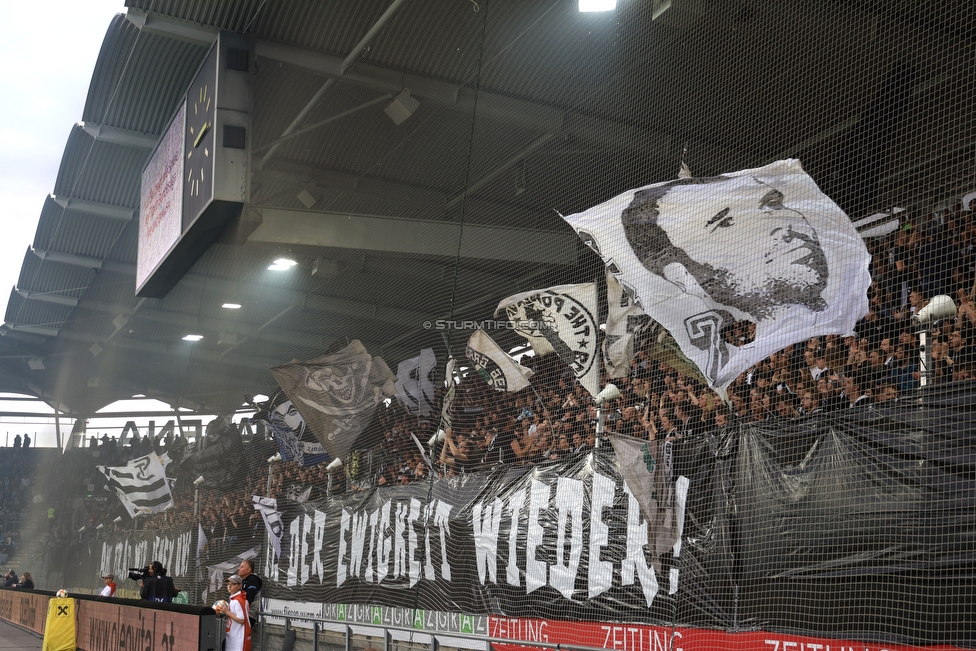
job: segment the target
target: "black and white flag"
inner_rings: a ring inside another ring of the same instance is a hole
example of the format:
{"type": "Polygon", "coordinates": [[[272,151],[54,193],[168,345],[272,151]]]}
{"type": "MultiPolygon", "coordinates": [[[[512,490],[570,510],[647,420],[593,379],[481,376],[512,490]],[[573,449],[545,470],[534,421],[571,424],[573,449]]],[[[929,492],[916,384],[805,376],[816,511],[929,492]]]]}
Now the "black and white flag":
{"type": "Polygon", "coordinates": [[[109,486],[114,489],[131,517],[138,515],[162,512],[173,500],[169,485],[163,468],[155,452],[148,455],[136,458],[124,466],[112,467],[98,466],[98,470],[106,476],[109,486]]]}
{"type": "Polygon", "coordinates": [[[538,356],[554,352],[566,364],[571,368],[583,386],[594,396],[600,392],[598,342],[599,325],[597,309],[597,290],[595,282],[585,284],[563,285],[541,290],[534,290],[507,297],[500,302],[495,312],[496,317],[503,311],[512,323],[516,332],[526,338],[538,356]]]}
{"type": "Polygon", "coordinates": [[[457,362],[454,357],[450,357],[446,365],[445,372],[444,385],[446,390],[444,394],[441,406],[441,415],[437,433],[446,432],[447,429],[452,427],[452,409],[456,393],[457,383],[455,376],[455,371],[457,362]]]}
{"type": "Polygon", "coordinates": [[[409,413],[423,417],[427,417],[433,414],[436,410],[434,375],[436,368],[436,358],[433,350],[429,348],[423,348],[419,356],[405,360],[399,363],[395,385],[397,396],[407,409],[409,413]]]}
{"type": "Polygon", "coordinates": [[[369,423],[378,405],[386,399],[396,396],[394,384],[396,378],[381,358],[371,356],[357,339],[338,352],[303,362],[294,362],[270,369],[278,383],[297,408],[306,424],[333,458],[342,458],[354,448],[357,439],[369,423]]]}
{"type": "Polygon", "coordinates": [[[269,540],[274,550],[274,559],[276,560],[280,557],[281,549],[281,540],[284,532],[284,528],[281,519],[281,514],[278,510],[276,498],[254,495],[252,498],[253,508],[259,512],[265,525],[268,535],[269,540]]]}
{"type": "Polygon", "coordinates": [[[301,440],[306,436],[306,425],[302,416],[292,401],[279,391],[272,398],[269,403],[255,415],[255,420],[263,422],[272,435],[279,448],[283,461],[294,461],[300,465],[307,467],[331,460],[331,457],[319,441],[301,440]]]}
{"type": "Polygon", "coordinates": [[[531,370],[522,366],[500,348],[495,341],[480,329],[475,331],[469,339],[466,349],[466,356],[485,381],[493,388],[500,391],[516,392],[530,386],[529,378],[534,374],[531,370]]]}
{"type": "Polygon", "coordinates": [[[821,191],[796,160],[784,160],[762,167],[714,177],[678,179],[631,190],[583,212],[563,217],[599,256],[638,306],[672,334],[683,352],[700,368],[710,385],[721,393],[743,371],[789,344],[824,334],[847,334],[867,311],[870,254],[845,213],[821,191]],[[740,347],[726,341],[722,331],[736,321],[756,322],[755,340],[740,347]]]}
{"type": "MultiPolygon", "coordinates": [[[[679,558],[680,554],[689,482],[688,478],[674,475],[671,450],[672,439],[648,441],[611,433],[610,438],[621,473],[628,489],[637,501],[649,528],[648,533],[654,566],[660,571],[662,555],[671,552],[673,559],[679,558]]],[[[670,595],[677,591],[677,569],[672,568],[670,578],[670,595]]]]}
{"type": "Polygon", "coordinates": [[[641,337],[647,330],[652,329],[652,319],[641,309],[637,306],[609,270],[607,274],[608,312],[605,335],[603,343],[603,354],[605,367],[610,378],[620,378],[628,376],[631,371],[631,363],[634,358],[636,349],[640,344],[641,337]]]}

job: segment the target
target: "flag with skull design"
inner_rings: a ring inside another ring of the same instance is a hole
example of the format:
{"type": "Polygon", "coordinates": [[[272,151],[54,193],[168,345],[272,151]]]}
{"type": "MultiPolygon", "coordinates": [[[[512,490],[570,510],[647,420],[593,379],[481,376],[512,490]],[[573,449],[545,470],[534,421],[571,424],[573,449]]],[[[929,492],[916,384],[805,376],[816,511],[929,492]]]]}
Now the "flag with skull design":
{"type": "Polygon", "coordinates": [[[631,190],[583,212],[563,217],[589,247],[602,258],[608,270],[638,306],[672,334],[684,354],[698,366],[711,386],[721,393],[741,373],[779,349],[812,336],[850,333],[867,310],[870,254],[846,214],[821,190],[796,160],[783,160],[758,168],[705,178],[682,178],[631,190]],[[757,324],[753,342],[728,341],[725,328],[741,321],[757,324]]]}
{"type": "Polygon", "coordinates": [[[356,441],[366,428],[379,404],[386,399],[396,395],[394,384],[396,377],[380,357],[372,357],[357,339],[338,352],[302,362],[293,362],[270,369],[282,389],[297,409],[315,436],[333,458],[342,458],[356,447],[356,441]]]}

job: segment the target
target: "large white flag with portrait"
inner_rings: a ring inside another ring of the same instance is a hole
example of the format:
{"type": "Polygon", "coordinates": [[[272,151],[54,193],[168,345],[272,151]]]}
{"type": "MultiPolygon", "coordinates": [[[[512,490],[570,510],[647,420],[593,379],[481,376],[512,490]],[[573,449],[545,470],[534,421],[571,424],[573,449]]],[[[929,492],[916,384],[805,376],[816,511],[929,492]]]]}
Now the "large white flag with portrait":
{"type": "Polygon", "coordinates": [[[798,160],[784,160],[759,168],[712,177],[680,179],[631,190],[583,212],[563,217],[602,259],[636,304],[671,332],[683,352],[700,368],[710,385],[723,392],[736,376],[777,350],[816,335],[849,333],[867,310],[869,252],[846,215],[803,170],[798,160]],[[739,319],[757,323],[755,340],[740,347],[727,342],[721,331],[739,319]]]}
{"type": "Polygon", "coordinates": [[[496,317],[505,312],[516,332],[526,338],[536,354],[540,356],[554,352],[566,364],[570,367],[585,388],[595,397],[600,391],[599,378],[597,288],[595,283],[556,286],[542,290],[534,290],[507,297],[500,302],[495,312],[496,317]]]}

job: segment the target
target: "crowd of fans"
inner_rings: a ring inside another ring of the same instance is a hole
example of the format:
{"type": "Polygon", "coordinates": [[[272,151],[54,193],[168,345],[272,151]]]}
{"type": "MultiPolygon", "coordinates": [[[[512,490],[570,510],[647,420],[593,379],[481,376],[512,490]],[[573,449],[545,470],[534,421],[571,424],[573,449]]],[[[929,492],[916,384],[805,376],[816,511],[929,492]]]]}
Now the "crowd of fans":
{"type": "MultiPolygon", "coordinates": [[[[936,295],[947,295],[956,303],[958,317],[935,323],[930,336],[932,383],[970,382],[976,369],[976,225],[975,200],[966,211],[961,204],[902,223],[895,233],[868,241],[873,282],[869,291],[869,312],[848,336],[829,335],[786,347],[740,375],[728,389],[728,405],[702,383],[638,352],[628,377],[613,379],[622,396],[606,405],[605,432],[630,434],[641,438],[696,435],[729,422],[730,418],[765,421],[895,400],[921,385],[918,327],[910,319],[936,295]]],[[[425,442],[438,423],[412,416],[395,404],[381,414],[388,462],[379,470],[379,484],[401,484],[427,477],[432,472],[447,476],[497,463],[530,464],[588,451],[595,443],[597,412],[593,400],[565,366],[551,355],[543,358],[524,357],[521,362],[535,371],[532,388],[513,395],[493,391],[474,374],[460,383],[452,424],[432,465],[425,460],[410,434],[425,442]]],[[[751,341],[756,329],[753,323],[740,322],[726,329],[722,336],[737,346],[751,341]]]]}
{"type": "MultiPolygon", "coordinates": [[[[895,233],[869,241],[873,282],[869,292],[869,312],[848,336],[828,335],[785,347],[739,376],[728,389],[728,404],[702,382],[651,358],[646,350],[639,350],[626,377],[600,379],[618,386],[621,397],[604,404],[604,431],[660,440],[697,436],[735,420],[795,419],[810,414],[897,400],[920,385],[918,333],[911,319],[934,295],[947,294],[956,304],[959,316],[935,324],[932,333],[932,381],[945,384],[972,380],[976,361],[976,310],[974,306],[976,255],[976,218],[959,204],[942,212],[907,221],[895,233]]],[[[280,500],[313,501],[334,492],[422,481],[432,476],[451,476],[500,464],[535,464],[584,454],[596,446],[598,415],[594,400],[555,354],[542,357],[523,356],[521,363],[533,369],[532,387],[513,394],[491,389],[477,374],[470,374],[458,383],[450,426],[430,450],[421,451],[415,439],[425,443],[438,431],[439,415],[423,418],[411,414],[396,401],[380,408],[377,420],[384,442],[369,452],[354,452],[339,470],[328,471],[324,463],[304,468],[291,461],[269,467],[263,460],[270,450],[256,441],[246,446],[260,460],[225,489],[177,490],[175,510],[146,521],[160,526],[201,522],[208,538],[231,542],[263,536],[262,516],[250,506],[252,495],[266,495],[280,500]]],[[[136,439],[122,449],[105,436],[97,447],[100,464],[120,463],[156,448],[181,455],[186,442],[136,439]]],[[[736,346],[751,341],[756,326],[742,321],[727,328],[722,335],[736,346]]]]}
{"type": "Polygon", "coordinates": [[[35,460],[21,449],[11,449],[0,452],[0,564],[4,563],[15,554],[21,543],[20,525],[26,518],[28,508],[34,495],[33,484],[35,460]]]}

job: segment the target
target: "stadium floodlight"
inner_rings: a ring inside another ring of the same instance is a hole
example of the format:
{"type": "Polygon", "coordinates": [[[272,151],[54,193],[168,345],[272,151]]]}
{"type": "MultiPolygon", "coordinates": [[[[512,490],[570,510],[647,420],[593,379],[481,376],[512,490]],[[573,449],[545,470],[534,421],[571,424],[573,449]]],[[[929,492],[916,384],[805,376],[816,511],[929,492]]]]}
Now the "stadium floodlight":
{"type": "Polygon", "coordinates": [[[616,0],[579,0],[578,7],[579,12],[584,13],[600,12],[613,11],[616,7],[616,0]]]}
{"type": "Polygon", "coordinates": [[[595,397],[596,404],[601,405],[608,400],[619,398],[621,395],[619,389],[612,383],[606,385],[602,391],[595,397]]]}
{"type": "Polygon", "coordinates": [[[268,266],[268,270],[277,271],[283,271],[291,269],[298,264],[294,259],[287,257],[280,257],[275,259],[272,264],[268,266]]]}
{"type": "Polygon", "coordinates": [[[120,515],[113,520],[113,523],[117,524],[121,523],[122,519],[122,518],[120,515]]]}
{"type": "Polygon", "coordinates": [[[933,363],[930,337],[932,333],[932,323],[953,318],[957,313],[957,309],[952,297],[945,295],[937,295],[932,298],[925,307],[921,309],[911,319],[913,323],[919,327],[918,337],[919,335],[920,372],[919,385],[924,388],[933,381],[933,363]]]}
{"type": "Polygon", "coordinates": [[[205,479],[202,475],[193,481],[193,485],[195,486],[199,486],[205,482],[205,479]]]}
{"type": "Polygon", "coordinates": [[[597,407],[597,421],[595,441],[595,447],[600,447],[604,432],[604,410],[603,406],[606,401],[615,399],[621,396],[619,389],[613,384],[609,382],[599,393],[595,398],[595,403],[597,407]]]}
{"type": "Polygon", "coordinates": [[[342,463],[341,459],[336,458],[326,466],[326,471],[332,471],[337,469],[341,467],[342,463]]]}
{"type": "Polygon", "coordinates": [[[918,314],[912,317],[912,321],[918,325],[927,325],[933,322],[953,318],[956,316],[957,312],[956,306],[952,298],[946,295],[937,295],[930,300],[928,304],[919,311],[918,314]]]}
{"type": "Polygon", "coordinates": [[[99,531],[104,529],[104,524],[101,524],[100,522],[100,524],[96,526],[96,530],[100,530],[99,531]]]}
{"type": "Polygon", "coordinates": [[[82,533],[87,530],[87,526],[82,526],[78,531],[79,534],[82,533]]]}
{"type": "Polygon", "coordinates": [[[268,458],[267,462],[270,466],[270,464],[280,463],[283,459],[283,458],[279,452],[268,458]]]}

